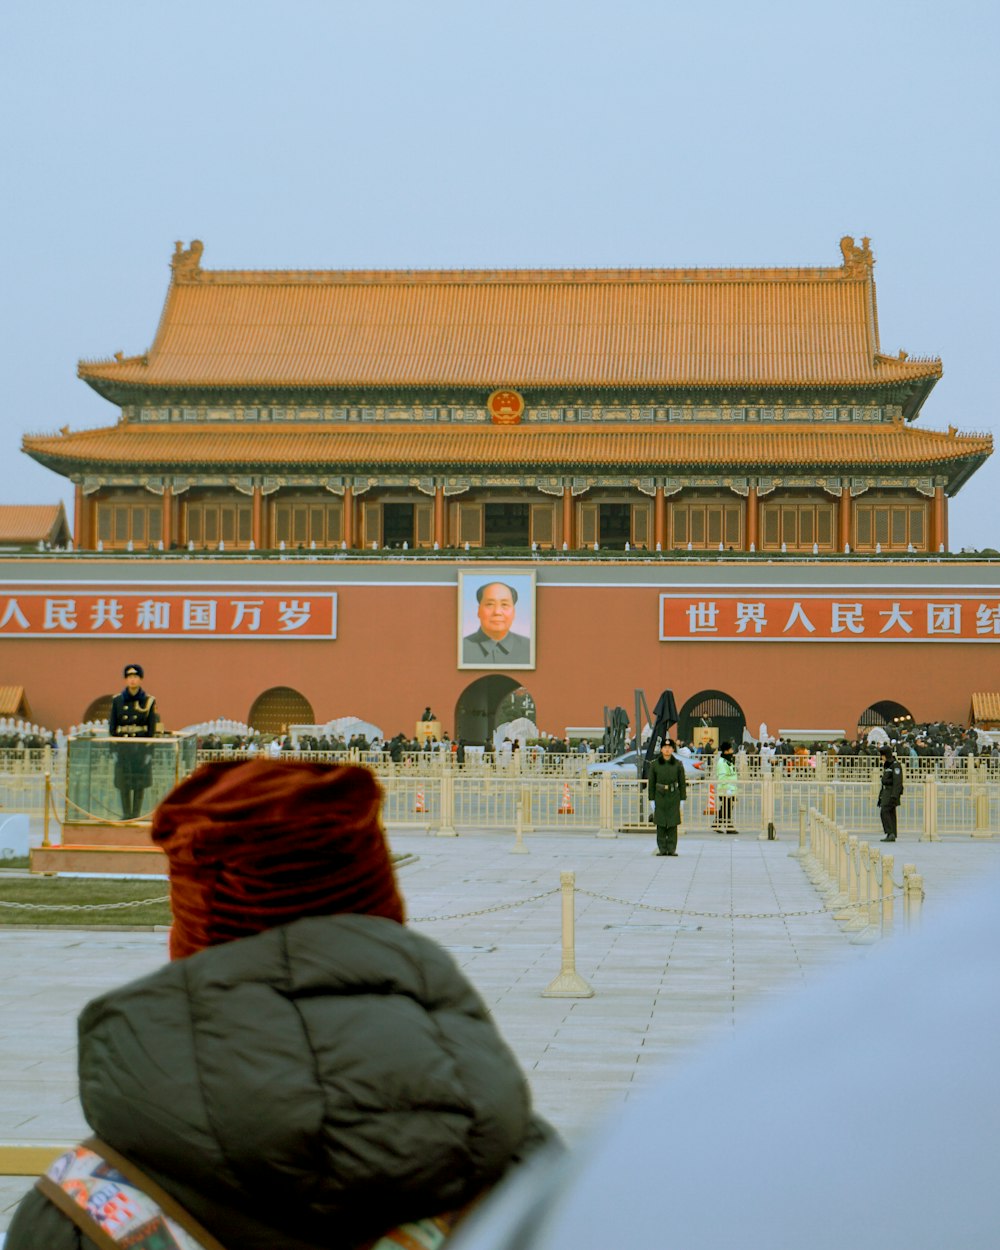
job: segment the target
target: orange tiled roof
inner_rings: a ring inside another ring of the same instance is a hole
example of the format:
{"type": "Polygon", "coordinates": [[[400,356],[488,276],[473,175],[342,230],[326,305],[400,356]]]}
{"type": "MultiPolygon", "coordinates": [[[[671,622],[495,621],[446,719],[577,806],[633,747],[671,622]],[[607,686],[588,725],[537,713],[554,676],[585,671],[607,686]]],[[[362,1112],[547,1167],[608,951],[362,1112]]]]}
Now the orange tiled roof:
{"type": "Polygon", "coordinates": [[[995,722],[1000,723],[1000,692],[980,692],[972,694],[972,720],[976,722],[995,722]]]}
{"type": "Polygon", "coordinates": [[[63,509],[61,504],[53,505],[0,505],[0,542],[30,543],[49,540],[63,515],[63,509]]]}
{"type": "Polygon", "coordinates": [[[122,423],[113,427],[49,436],[24,437],[23,449],[35,459],[65,473],[93,466],[124,466],[148,472],[190,468],[224,468],[232,472],[265,472],[272,468],[309,467],[331,470],[407,466],[430,470],[447,466],[470,468],[510,467],[530,471],[552,467],[578,469],[606,465],[656,471],[740,466],[763,470],[815,464],[832,469],[877,466],[918,467],[984,458],[992,452],[991,435],[958,435],[902,425],[820,426],[805,423],[746,426],[691,424],[583,428],[563,425],[489,426],[383,424],[364,427],[314,423],[267,428],[262,426],[122,423]]]}
{"type": "Polygon", "coordinates": [[[175,257],[173,279],[154,343],[145,355],[79,364],[79,374],[99,389],[109,384],[170,388],[226,387],[376,388],[385,387],[589,387],[846,386],[937,379],[941,361],[881,355],[870,259],[833,268],[784,269],[262,272],[201,270],[198,251],[175,257]]]}
{"type": "Polygon", "coordinates": [[[0,716],[13,717],[30,715],[23,686],[0,686],[0,716]]]}

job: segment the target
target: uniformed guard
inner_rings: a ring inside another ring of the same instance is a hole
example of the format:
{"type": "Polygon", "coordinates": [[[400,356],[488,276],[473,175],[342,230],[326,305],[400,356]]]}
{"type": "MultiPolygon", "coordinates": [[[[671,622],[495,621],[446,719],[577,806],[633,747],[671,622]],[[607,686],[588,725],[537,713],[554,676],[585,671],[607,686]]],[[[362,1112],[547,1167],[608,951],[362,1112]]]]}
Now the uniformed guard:
{"type": "Polygon", "coordinates": [[[883,842],[894,842],[897,837],[897,812],[903,790],[902,767],[895,757],[891,746],[885,745],[879,749],[883,767],[880,788],[877,801],[884,833],[883,842]]]}
{"type": "Polygon", "coordinates": [[[656,826],[657,846],[657,855],[677,856],[678,826],[681,820],[681,804],[686,798],[686,778],[683,764],[674,756],[675,744],[671,738],[665,738],[661,747],[661,755],[650,764],[648,782],[648,796],[654,803],[653,818],[656,826]]]}
{"type": "Polygon", "coordinates": [[[127,687],[113,698],[109,720],[109,736],[116,738],[136,740],[129,743],[125,742],[115,748],[115,762],[114,783],[121,796],[122,812],[124,820],[134,820],[141,814],[143,797],[152,780],[152,752],[150,744],[139,740],[155,737],[158,718],[154,698],[142,690],[143,668],[137,664],[127,664],[123,671],[127,687]]]}

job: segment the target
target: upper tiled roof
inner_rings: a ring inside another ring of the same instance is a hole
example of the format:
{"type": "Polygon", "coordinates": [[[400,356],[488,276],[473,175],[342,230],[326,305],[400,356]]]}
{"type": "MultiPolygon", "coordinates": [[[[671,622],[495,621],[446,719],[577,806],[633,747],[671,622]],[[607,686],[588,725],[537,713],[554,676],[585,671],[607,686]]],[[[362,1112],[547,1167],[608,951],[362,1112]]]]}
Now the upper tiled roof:
{"type": "Polygon", "coordinates": [[[65,515],[63,504],[50,505],[0,505],[0,543],[36,543],[40,541],[48,541],[58,536],[56,531],[65,526],[65,515]]]}
{"type": "Polygon", "coordinates": [[[992,452],[992,436],[937,432],[899,424],[853,426],[802,424],[746,426],[686,424],[637,427],[620,424],[613,427],[447,425],[418,427],[407,423],[358,426],[313,423],[272,427],[254,426],[121,423],[113,427],[49,436],[25,437],[22,448],[35,459],[65,473],[100,467],[127,467],[154,473],[166,470],[223,467],[231,472],[258,473],[293,467],[337,471],[405,467],[433,473],[447,467],[582,470],[608,465],[641,472],[744,467],[763,471],[794,466],[823,466],[832,471],[867,466],[920,467],[983,459],[992,452]]]}
{"type": "Polygon", "coordinates": [[[200,243],[174,256],[172,281],[154,343],[146,355],[80,364],[79,374],[100,390],[115,385],[166,388],[275,388],[578,387],[861,386],[936,379],[941,373],[940,360],[884,356],[879,347],[871,252],[846,238],[841,244],[845,260],[840,267],[783,269],[252,272],[202,270],[200,243]]]}

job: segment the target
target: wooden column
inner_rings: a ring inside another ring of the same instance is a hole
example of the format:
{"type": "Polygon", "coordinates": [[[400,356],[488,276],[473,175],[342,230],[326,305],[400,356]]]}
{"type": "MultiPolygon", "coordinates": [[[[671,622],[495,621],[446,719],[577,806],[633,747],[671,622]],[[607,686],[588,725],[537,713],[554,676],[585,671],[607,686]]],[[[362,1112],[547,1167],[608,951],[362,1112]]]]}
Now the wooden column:
{"type": "Polygon", "coordinates": [[[564,486],[562,500],[562,542],[568,548],[572,548],[574,544],[573,527],[573,499],[571,486],[564,486]]]}
{"type": "Polygon", "coordinates": [[[173,528],[172,524],[173,516],[173,493],[171,485],[165,485],[162,500],[161,540],[165,551],[169,551],[173,540],[173,528]]]}
{"type": "Polygon", "coordinates": [[[666,500],[663,486],[657,486],[655,490],[654,503],[654,533],[653,540],[655,549],[665,550],[667,546],[666,500]]]}
{"type": "Polygon", "coordinates": [[[746,506],[746,526],[745,543],[747,551],[756,550],[759,546],[759,499],[756,485],[749,485],[746,506]]]}
{"type": "Polygon", "coordinates": [[[948,548],[946,501],[943,486],[936,486],[934,496],[932,510],[931,539],[930,547],[931,551],[936,553],[942,544],[947,552],[948,548]]]}
{"type": "Polygon", "coordinates": [[[263,493],[261,485],[254,485],[252,499],[252,531],[251,535],[255,548],[259,550],[264,547],[263,518],[263,493]]]}
{"type": "Polygon", "coordinates": [[[842,486],[838,503],[837,522],[838,544],[838,550],[841,554],[850,542],[851,526],[851,498],[849,486],[842,486]]]}
{"type": "Polygon", "coordinates": [[[186,547],[189,538],[188,523],[188,492],[177,495],[176,540],[179,547],[186,547]]]}
{"type": "Polygon", "coordinates": [[[84,492],[82,484],[78,483],[75,487],[74,498],[74,515],[73,536],[76,550],[89,550],[92,542],[90,532],[90,510],[89,501],[84,492]]]}
{"type": "Polygon", "coordinates": [[[351,486],[346,486],[343,498],[343,540],[349,550],[354,546],[354,501],[353,490],[351,486]]]}
{"type": "Polygon", "coordinates": [[[445,510],[444,489],[443,485],[437,485],[435,489],[434,504],[434,542],[438,548],[445,548],[445,510]]]}

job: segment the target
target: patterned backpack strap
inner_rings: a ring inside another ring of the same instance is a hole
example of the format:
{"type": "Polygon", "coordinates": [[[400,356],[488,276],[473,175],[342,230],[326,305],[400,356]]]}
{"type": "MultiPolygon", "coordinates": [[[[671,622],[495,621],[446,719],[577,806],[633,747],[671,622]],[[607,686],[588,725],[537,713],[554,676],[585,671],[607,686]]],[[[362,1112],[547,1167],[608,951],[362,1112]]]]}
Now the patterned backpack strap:
{"type": "Polygon", "coordinates": [[[488,1193],[486,1189],[462,1208],[426,1219],[403,1223],[365,1246],[359,1250],[441,1250],[459,1224],[488,1193]]]}
{"type": "Polygon", "coordinates": [[[38,1189],[91,1240],[103,1250],[221,1250],[225,1247],[168,1194],[134,1165],[98,1139],[90,1138],[59,1157],[36,1183],[38,1189]]]}

